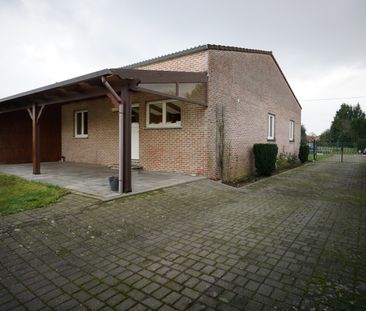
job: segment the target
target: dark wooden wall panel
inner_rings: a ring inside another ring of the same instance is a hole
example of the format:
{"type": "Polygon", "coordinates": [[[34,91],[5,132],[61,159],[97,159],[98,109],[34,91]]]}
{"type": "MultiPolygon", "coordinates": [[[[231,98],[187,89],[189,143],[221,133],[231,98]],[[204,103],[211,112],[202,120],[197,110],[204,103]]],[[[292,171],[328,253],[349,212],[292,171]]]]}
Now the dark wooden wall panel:
{"type": "MultiPolygon", "coordinates": [[[[0,163],[14,164],[17,163],[27,163],[32,162],[32,127],[31,120],[27,111],[19,111],[0,115],[0,163]]],[[[40,149],[41,161],[45,162],[50,161],[58,161],[61,157],[61,106],[57,105],[52,105],[50,106],[46,106],[40,120],[40,149]]]]}

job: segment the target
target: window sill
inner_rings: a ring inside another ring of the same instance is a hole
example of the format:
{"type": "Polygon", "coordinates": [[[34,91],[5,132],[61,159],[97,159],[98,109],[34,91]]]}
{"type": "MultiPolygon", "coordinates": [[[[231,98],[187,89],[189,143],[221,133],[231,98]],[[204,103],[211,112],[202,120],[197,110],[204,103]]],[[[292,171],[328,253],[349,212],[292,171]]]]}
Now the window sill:
{"type": "Polygon", "coordinates": [[[296,141],[292,140],[289,140],[289,143],[294,143],[296,141]]]}
{"type": "Polygon", "coordinates": [[[155,126],[151,126],[147,125],[145,128],[145,130],[162,130],[177,129],[181,129],[182,127],[182,125],[178,125],[176,126],[172,125],[168,126],[170,125],[155,126]]]}
{"type": "Polygon", "coordinates": [[[272,138],[267,138],[267,141],[271,142],[275,142],[277,140],[275,138],[271,139],[272,138]]]}
{"type": "Polygon", "coordinates": [[[88,139],[88,136],[74,136],[73,139],[88,139]]]}
{"type": "Polygon", "coordinates": [[[154,130],[158,129],[156,130],[169,129],[182,129],[182,126],[155,126],[157,127],[151,126],[147,126],[146,125],[145,130],[154,130]]]}

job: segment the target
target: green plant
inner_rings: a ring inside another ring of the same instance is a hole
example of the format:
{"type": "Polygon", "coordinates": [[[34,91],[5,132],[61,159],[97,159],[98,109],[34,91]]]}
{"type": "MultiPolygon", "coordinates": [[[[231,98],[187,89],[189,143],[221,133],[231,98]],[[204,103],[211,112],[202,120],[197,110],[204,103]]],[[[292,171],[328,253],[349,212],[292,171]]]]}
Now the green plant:
{"type": "Polygon", "coordinates": [[[9,175],[0,174],[0,216],[16,213],[30,209],[39,208],[47,206],[55,202],[60,198],[68,193],[68,191],[64,189],[55,186],[33,182],[17,177],[9,175]]]}
{"type": "Polygon", "coordinates": [[[289,163],[291,167],[297,164],[298,160],[297,156],[293,154],[290,154],[287,158],[287,162],[289,163]]]}
{"type": "Polygon", "coordinates": [[[270,176],[273,171],[275,170],[276,166],[276,162],[278,150],[278,146],[275,144],[254,144],[253,147],[253,151],[255,160],[255,164],[256,170],[258,175],[269,176],[270,176]]]}
{"type": "Polygon", "coordinates": [[[309,154],[309,146],[307,145],[300,145],[299,154],[299,158],[302,163],[306,162],[308,158],[309,154]]]}

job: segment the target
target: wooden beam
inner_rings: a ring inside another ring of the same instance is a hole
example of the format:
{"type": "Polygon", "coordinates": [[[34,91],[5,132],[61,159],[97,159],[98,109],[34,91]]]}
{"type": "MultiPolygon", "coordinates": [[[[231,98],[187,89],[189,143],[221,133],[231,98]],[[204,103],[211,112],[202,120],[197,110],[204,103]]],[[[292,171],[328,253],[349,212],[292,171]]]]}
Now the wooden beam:
{"type": "Polygon", "coordinates": [[[113,73],[116,73],[122,79],[137,79],[141,81],[141,83],[175,83],[179,82],[184,83],[191,83],[208,82],[208,77],[207,72],[192,72],[170,71],[149,70],[133,69],[126,69],[121,68],[117,69],[112,69],[113,73]]]}
{"type": "Polygon", "coordinates": [[[43,111],[45,107],[45,105],[41,105],[41,107],[37,115],[37,124],[38,124],[43,111]]]}
{"type": "Polygon", "coordinates": [[[158,95],[166,98],[173,99],[181,101],[195,104],[207,107],[207,102],[196,100],[189,99],[184,97],[176,96],[164,93],[157,91],[152,90],[140,87],[133,87],[129,88],[133,91],[140,92],[142,92],[150,94],[158,95]]]}
{"type": "Polygon", "coordinates": [[[40,152],[39,133],[39,122],[37,122],[37,116],[38,116],[36,104],[33,104],[32,109],[32,156],[33,170],[33,174],[37,175],[40,174],[40,152]]]}

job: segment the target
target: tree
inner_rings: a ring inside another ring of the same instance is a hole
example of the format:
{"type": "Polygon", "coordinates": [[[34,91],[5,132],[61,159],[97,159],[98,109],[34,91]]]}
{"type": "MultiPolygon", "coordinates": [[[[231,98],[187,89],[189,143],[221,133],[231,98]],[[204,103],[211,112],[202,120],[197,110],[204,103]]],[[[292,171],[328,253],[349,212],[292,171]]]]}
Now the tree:
{"type": "Polygon", "coordinates": [[[301,127],[301,143],[302,145],[306,145],[307,143],[307,137],[305,125],[302,124],[301,127]]]}
{"type": "Polygon", "coordinates": [[[325,144],[331,143],[331,138],[330,129],[325,130],[321,135],[320,134],[319,141],[320,143],[325,144]]]}
{"type": "Polygon", "coordinates": [[[366,138],[366,123],[365,114],[358,103],[356,106],[348,105],[344,103],[336,113],[331,126],[330,131],[330,138],[331,142],[335,143],[344,142],[357,142],[359,139],[366,138]]]}

